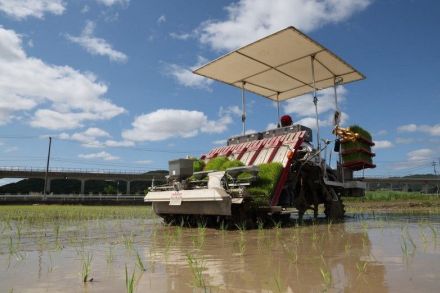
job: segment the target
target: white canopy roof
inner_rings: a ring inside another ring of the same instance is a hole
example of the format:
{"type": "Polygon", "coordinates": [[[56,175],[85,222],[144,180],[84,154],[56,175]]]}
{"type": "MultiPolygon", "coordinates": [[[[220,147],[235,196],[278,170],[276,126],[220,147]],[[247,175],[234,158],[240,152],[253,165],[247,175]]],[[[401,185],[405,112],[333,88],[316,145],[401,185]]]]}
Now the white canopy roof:
{"type": "Polygon", "coordinates": [[[278,96],[279,101],[299,96],[313,91],[312,60],[314,60],[315,84],[317,90],[333,87],[335,78],[340,85],[366,78],[362,74],[333,53],[292,26],[282,30],[234,51],[215,60],[195,70],[194,73],[241,88],[244,82],[245,89],[249,91],[276,101],[278,96]]]}

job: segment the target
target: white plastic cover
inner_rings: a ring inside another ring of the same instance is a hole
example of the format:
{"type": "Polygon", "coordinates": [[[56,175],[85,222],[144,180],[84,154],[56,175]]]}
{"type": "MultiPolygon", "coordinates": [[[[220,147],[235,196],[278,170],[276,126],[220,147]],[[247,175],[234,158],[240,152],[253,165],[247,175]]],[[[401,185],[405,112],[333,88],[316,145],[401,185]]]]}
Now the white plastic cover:
{"type": "Polygon", "coordinates": [[[244,81],[244,88],[249,91],[276,101],[277,99],[281,101],[302,95],[313,91],[312,60],[314,66],[316,90],[320,90],[333,86],[336,78],[340,85],[366,78],[362,74],[333,53],[298,30],[293,27],[289,27],[221,57],[195,70],[194,73],[241,88],[244,81]]]}

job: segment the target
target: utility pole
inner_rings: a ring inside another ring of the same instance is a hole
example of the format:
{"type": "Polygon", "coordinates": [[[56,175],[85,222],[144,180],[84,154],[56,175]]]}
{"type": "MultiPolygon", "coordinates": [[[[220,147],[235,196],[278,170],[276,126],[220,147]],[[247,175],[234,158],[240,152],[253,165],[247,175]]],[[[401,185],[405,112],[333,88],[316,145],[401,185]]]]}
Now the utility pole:
{"type": "MultiPolygon", "coordinates": [[[[437,197],[439,193],[439,191],[438,182],[437,184],[437,197]]],[[[440,167],[440,157],[436,159],[438,159],[438,164],[440,167]]],[[[434,178],[438,180],[439,179],[440,179],[438,176],[437,178],[434,178]]]]}
{"type": "MultiPolygon", "coordinates": [[[[432,164],[434,171],[435,179],[437,179],[437,169],[436,171],[437,162],[435,161],[433,161],[432,164]]],[[[439,194],[439,186],[437,182],[436,187],[436,191],[438,197],[439,194]]],[[[439,160],[439,165],[440,163],[440,158],[439,160]]]]}
{"type": "Polygon", "coordinates": [[[51,149],[52,137],[49,137],[49,144],[48,151],[47,162],[45,176],[44,186],[43,195],[44,201],[46,198],[47,184],[49,168],[50,156],[51,149]]]}

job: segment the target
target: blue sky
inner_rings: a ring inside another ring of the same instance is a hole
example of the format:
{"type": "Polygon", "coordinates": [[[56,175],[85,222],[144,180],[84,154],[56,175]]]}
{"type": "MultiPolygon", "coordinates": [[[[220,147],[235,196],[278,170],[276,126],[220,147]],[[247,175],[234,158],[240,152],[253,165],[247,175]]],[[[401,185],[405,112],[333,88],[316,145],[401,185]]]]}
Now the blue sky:
{"type": "MultiPolygon", "coordinates": [[[[366,171],[366,175],[399,175],[433,172],[432,161],[440,161],[440,81],[440,16],[440,3],[436,1],[311,0],[281,1],[247,0],[231,1],[49,0],[0,0],[0,166],[44,167],[49,135],[54,137],[51,166],[69,168],[138,170],[167,169],[167,160],[188,155],[197,156],[224,142],[225,138],[240,133],[240,90],[190,74],[191,68],[218,57],[239,46],[291,25],[296,26],[333,51],[367,76],[366,80],[347,85],[339,89],[346,125],[358,124],[371,131],[376,142],[376,169],[366,171]]],[[[248,93],[248,128],[257,131],[264,130],[276,121],[276,109],[271,101],[248,93]]],[[[311,96],[282,102],[282,111],[293,116],[294,121],[311,126],[311,96]]],[[[320,93],[322,136],[332,139],[329,119],[333,106],[330,91],[320,93]]]]}

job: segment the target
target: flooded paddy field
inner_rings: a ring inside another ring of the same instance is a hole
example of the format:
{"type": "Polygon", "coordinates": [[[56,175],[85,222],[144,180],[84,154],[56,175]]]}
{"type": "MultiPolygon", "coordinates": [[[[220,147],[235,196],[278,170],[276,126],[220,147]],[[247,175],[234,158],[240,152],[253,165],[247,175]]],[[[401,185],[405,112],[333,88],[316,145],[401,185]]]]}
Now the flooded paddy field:
{"type": "Polygon", "coordinates": [[[292,218],[292,224],[281,226],[277,224],[252,230],[236,228],[232,230],[206,227],[202,223],[197,227],[165,226],[152,212],[150,207],[23,206],[0,206],[0,292],[324,292],[440,292],[440,286],[440,213],[436,210],[385,212],[350,211],[342,223],[329,223],[323,219],[315,223],[308,219],[299,227],[292,218]]]}

